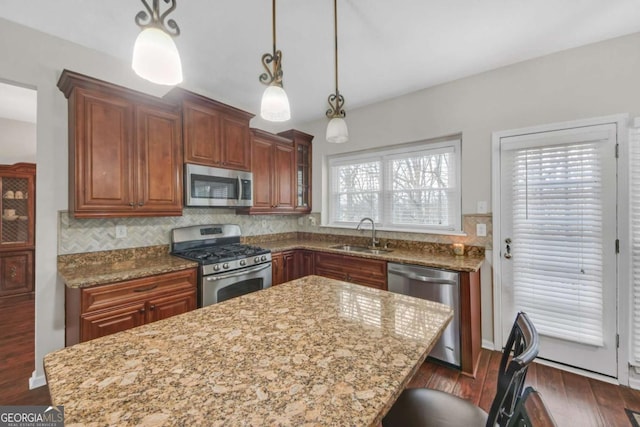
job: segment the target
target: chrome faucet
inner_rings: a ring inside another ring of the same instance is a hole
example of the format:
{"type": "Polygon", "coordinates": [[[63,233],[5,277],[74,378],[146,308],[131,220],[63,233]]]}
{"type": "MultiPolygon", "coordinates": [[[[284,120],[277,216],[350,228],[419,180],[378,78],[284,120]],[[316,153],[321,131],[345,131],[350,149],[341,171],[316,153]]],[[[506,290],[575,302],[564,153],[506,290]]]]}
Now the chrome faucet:
{"type": "Polygon", "coordinates": [[[371,221],[372,233],[371,248],[376,248],[379,242],[376,238],[376,232],[374,220],[368,217],[364,217],[359,223],[356,229],[356,230],[360,230],[361,227],[364,221],[371,221]]]}

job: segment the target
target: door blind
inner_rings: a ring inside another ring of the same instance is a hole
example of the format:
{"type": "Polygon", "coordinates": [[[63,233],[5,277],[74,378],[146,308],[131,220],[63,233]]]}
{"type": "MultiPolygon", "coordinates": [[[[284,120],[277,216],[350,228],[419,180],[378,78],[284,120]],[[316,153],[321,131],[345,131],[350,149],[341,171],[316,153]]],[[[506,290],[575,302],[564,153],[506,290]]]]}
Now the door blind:
{"type": "Polygon", "coordinates": [[[631,178],[630,187],[631,246],[632,266],[632,286],[633,290],[632,311],[632,349],[633,353],[632,362],[635,366],[640,366],[640,128],[631,128],[629,132],[630,160],[631,160],[630,171],[631,178]]]}
{"type": "Polygon", "coordinates": [[[576,142],[557,145],[515,149],[512,153],[513,241],[514,302],[517,309],[527,312],[541,335],[597,346],[603,346],[602,233],[602,169],[597,142],[576,142]]]}

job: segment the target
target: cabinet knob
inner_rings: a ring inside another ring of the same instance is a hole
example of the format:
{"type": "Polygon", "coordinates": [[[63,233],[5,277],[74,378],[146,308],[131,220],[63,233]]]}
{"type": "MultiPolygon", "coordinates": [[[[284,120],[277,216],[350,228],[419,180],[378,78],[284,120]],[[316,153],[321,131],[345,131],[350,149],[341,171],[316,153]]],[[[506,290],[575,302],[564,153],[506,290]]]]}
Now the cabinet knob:
{"type": "Polygon", "coordinates": [[[145,310],[146,309],[143,308],[139,309],[139,313],[142,314],[146,313],[145,312],[145,310]]]}
{"type": "Polygon", "coordinates": [[[151,304],[153,305],[149,305],[151,306],[149,307],[151,311],[155,310],[156,306],[155,308],[155,305],[151,304]]]}
{"type": "Polygon", "coordinates": [[[139,206],[141,207],[145,205],[144,204],[143,202],[139,202],[138,205],[139,206]]]}
{"type": "Polygon", "coordinates": [[[134,207],[135,205],[135,203],[134,202],[130,202],[129,205],[129,206],[134,207]]]}

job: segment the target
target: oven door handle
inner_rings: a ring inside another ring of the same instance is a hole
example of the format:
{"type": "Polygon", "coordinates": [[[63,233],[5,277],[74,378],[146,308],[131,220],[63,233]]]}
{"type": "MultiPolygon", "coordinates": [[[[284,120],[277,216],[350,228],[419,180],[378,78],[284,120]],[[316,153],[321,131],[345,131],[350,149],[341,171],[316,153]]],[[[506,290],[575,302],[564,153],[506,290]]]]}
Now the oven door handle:
{"type": "Polygon", "coordinates": [[[245,269],[239,272],[232,273],[223,275],[214,275],[206,277],[206,281],[216,281],[225,279],[233,277],[241,276],[260,271],[270,267],[271,263],[266,263],[254,268],[249,269],[245,269]]]}

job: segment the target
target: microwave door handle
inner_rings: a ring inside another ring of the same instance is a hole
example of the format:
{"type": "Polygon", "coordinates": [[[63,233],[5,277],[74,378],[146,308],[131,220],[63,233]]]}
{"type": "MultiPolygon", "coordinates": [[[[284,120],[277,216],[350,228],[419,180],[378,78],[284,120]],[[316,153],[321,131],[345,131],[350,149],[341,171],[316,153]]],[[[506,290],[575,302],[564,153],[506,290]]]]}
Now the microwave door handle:
{"type": "Polygon", "coordinates": [[[238,201],[241,201],[243,198],[243,189],[241,179],[240,177],[237,177],[238,183],[238,189],[239,187],[238,196],[238,201]]]}

